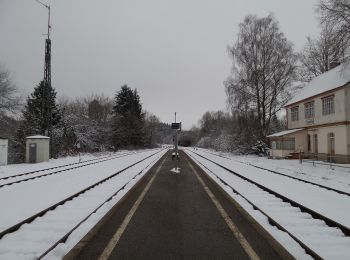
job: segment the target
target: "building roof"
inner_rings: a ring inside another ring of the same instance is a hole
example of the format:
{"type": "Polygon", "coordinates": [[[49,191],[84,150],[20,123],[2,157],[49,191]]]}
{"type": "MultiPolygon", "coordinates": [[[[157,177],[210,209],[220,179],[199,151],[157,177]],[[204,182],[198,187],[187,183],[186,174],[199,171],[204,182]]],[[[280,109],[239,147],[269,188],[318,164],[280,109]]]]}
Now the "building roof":
{"type": "Polygon", "coordinates": [[[305,129],[303,128],[298,128],[300,129],[295,129],[283,131],[272,134],[266,137],[269,137],[267,138],[275,137],[279,137],[287,135],[293,133],[303,130],[305,129]]]}
{"type": "Polygon", "coordinates": [[[34,136],[29,136],[25,138],[27,139],[50,139],[50,137],[40,135],[36,135],[34,136]]]}
{"type": "Polygon", "coordinates": [[[350,82],[350,63],[344,63],[316,77],[301,89],[285,106],[288,106],[306,99],[314,96],[334,89],[345,85],[350,82]]]}

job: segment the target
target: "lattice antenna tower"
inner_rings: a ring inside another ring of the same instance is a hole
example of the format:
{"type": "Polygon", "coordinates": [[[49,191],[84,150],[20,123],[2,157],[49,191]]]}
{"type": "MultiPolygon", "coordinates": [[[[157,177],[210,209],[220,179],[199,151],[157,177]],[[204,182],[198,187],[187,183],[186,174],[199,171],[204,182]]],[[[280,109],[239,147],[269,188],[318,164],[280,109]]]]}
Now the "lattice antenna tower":
{"type": "MultiPolygon", "coordinates": [[[[49,99],[49,89],[51,86],[51,45],[50,32],[51,28],[50,19],[50,5],[45,4],[42,2],[38,0],[35,1],[37,2],[46,8],[47,8],[48,12],[48,19],[47,34],[42,34],[48,37],[46,38],[45,43],[45,52],[44,75],[44,83],[42,97],[42,110],[41,112],[43,120],[42,124],[42,131],[44,132],[40,133],[49,137],[51,130],[51,115],[52,113],[48,99],[49,99]]],[[[51,145],[50,148],[51,150],[51,145]]]]}
{"type": "Polygon", "coordinates": [[[50,19],[50,5],[45,4],[38,0],[36,0],[37,2],[43,6],[48,9],[48,23],[47,34],[43,34],[47,36],[47,38],[45,41],[45,55],[44,74],[44,82],[51,86],[51,47],[50,32],[51,28],[50,19]]]}

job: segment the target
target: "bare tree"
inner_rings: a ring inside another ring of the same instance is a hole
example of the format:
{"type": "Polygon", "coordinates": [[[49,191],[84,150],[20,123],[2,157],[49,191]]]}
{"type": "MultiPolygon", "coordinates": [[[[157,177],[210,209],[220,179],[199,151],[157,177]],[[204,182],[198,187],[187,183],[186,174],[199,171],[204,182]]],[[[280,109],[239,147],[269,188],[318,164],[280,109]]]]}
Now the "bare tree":
{"type": "Polygon", "coordinates": [[[321,24],[328,24],[332,29],[335,33],[335,37],[333,38],[336,42],[337,46],[343,48],[347,48],[350,43],[350,0],[320,0],[319,11],[321,16],[320,18],[321,24]]]}
{"type": "Polygon", "coordinates": [[[159,131],[160,120],[158,117],[151,113],[147,111],[144,111],[145,117],[145,123],[144,127],[145,133],[146,145],[151,147],[155,146],[162,141],[159,139],[161,139],[159,131]]]}
{"type": "Polygon", "coordinates": [[[101,95],[91,95],[85,98],[81,97],[72,100],[66,97],[60,97],[58,102],[59,102],[62,118],[61,129],[56,133],[60,136],[61,142],[61,150],[62,154],[75,152],[76,150],[75,144],[79,143],[81,147],[80,150],[86,152],[102,151],[109,148],[109,144],[108,146],[110,127],[110,122],[112,111],[112,103],[110,99],[101,95]]]}
{"type": "Polygon", "coordinates": [[[20,99],[16,94],[17,90],[16,87],[11,79],[9,72],[1,67],[0,68],[0,118],[8,113],[14,113],[19,107],[20,103],[20,99]]]}
{"type": "Polygon", "coordinates": [[[103,96],[105,95],[98,95],[94,94],[94,95],[89,96],[86,98],[84,100],[87,105],[88,109],[88,115],[90,119],[94,120],[99,123],[102,124],[106,123],[110,118],[111,120],[113,103],[112,100],[108,97],[103,96]]]}
{"type": "Polygon", "coordinates": [[[260,18],[256,16],[250,15],[245,17],[244,21],[239,26],[239,31],[236,42],[228,48],[230,55],[233,60],[233,67],[232,74],[225,83],[227,97],[232,111],[238,111],[244,114],[254,113],[259,123],[258,136],[265,137],[269,131],[270,123],[272,118],[283,106],[287,101],[290,95],[291,87],[296,75],[296,64],[297,56],[294,54],[292,45],[279,29],[278,23],[271,14],[266,17],[260,18]]]}
{"type": "Polygon", "coordinates": [[[331,68],[330,65],[333,62],[340,62],[344,61],[346,49],[342,46],[337,43],[335,33],[329,25],[325,25],[322,30],[318,38],[314,39],[310,37],[307,38],[307,43],[302,51],[299,55],[299,59],[301,63],[299,74],[299,78],[301,81],[308,82],[317,76],[327,71],[331,68]]]}

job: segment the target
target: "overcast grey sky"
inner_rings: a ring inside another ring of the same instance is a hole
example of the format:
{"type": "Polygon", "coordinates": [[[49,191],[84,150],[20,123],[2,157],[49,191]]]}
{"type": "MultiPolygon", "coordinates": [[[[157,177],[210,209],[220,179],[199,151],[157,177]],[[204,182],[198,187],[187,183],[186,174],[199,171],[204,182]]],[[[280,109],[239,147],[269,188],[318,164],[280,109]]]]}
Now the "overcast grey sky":
{"type": "MultiPolygon", "coordinates": [[[[300,50],[306,40],[306,35],[315,35],[319,32],[317,16],[315,12],[318,0],[156,0],[51,0],[45,2],[50,4],[52,9],[52,83],[59,95],[71,97],[84,96],[95,93],[113,97],[122,84],[138,89],[144,108],[160,117],[163,122],[172,122],[175,110],[186,129],[197,123],[203,113],[210,110],[226,110],[223,82],[230,73],[231,62],[226,50],[235,40],[239,24],[247,14],[255,14],[265,16],[272,12],[280,23],[280,27],[288,39],[294,43],[296,50],[300,50]]],[[[32,0],[0,0],[0,64],[4,65],[11,71],[18,86],[28,94],[43,77],[44,47],[44,38],[41,34],[46,32],[47,10],[32,0]]]]}

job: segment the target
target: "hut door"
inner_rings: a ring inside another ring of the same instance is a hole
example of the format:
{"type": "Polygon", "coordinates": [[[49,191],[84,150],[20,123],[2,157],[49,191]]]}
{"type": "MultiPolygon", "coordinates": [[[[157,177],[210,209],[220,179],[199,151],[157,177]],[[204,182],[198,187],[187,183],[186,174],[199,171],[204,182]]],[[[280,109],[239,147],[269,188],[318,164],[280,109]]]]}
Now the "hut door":
{"type": "Polygon", "coordinates": [[[37,144],[35,143],[30,143],[29,146],[29,162],[32,163],[36,163],[37,159],[37,144]]]}

